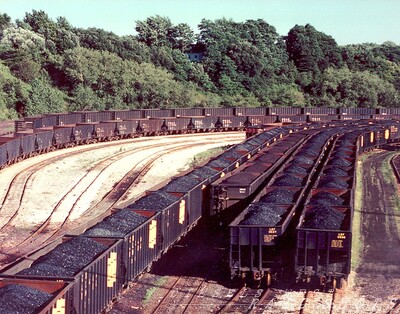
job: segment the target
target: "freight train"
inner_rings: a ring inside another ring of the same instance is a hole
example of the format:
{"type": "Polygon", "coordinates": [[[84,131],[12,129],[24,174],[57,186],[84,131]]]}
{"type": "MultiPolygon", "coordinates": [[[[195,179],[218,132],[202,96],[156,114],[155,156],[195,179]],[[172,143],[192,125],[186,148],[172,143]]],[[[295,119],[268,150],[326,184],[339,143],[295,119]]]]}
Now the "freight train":
{"type": "MultiPolygon", "coordinates": [[[[109,305],[128,283],[145,270],[193,227],[202,217],[215,214],[212,183],[223,177],[229,176],[231,172],[252,160],[253,156],[267,162],[268,158],[260,156],[270,149],[275,150],[270,159],[272,165],[282,156],[289,153],[282,149],[286,140],[291,144],[315,137],[330,125],[319,123],[304,123],[284,126],[271,126],[262,133],[256,134],[240,144],[231,148],[220,155],[178,177],[172,178],[159,189],[148,192],[123,209],[113,209],[113,213],[96,224],[87,227],[82,233],[65,236],[16,261],[2,270],[0,274],[0,310],[9,313],[15,312],[54,313],[100,313],[109,305]],[[295,141],[293,136],[299,134],[295,141]]],[[[392,122],[377,131],[371,131],[370,126],[361,126],[356,122],[350,127],[362,131],[356,146],[360,151],[373,149],[378,136],[372,136],[371,132],[380,132],[386,141],[396,141],[399,136],[396,123],[392,122]]],[[[290,160],[294,159],[294,154],[305,147],[301,144],[290,151],[290,160]]],[[[269,172],[276,180],[281,179],[276,171],[269,172]]],[[[348,123],[337,121],[329,124],[340,126],[348,123]]],[[[277,240],[277,237],[265,237],[260,234],[262,239],[277,240]]],[[[329,137],[329,147],[333,146],[334,137],[329,137]]],[[[312,161],[321,165],[325,159],[312,161]]],[[[309,182],[309,178],[303,177],[300,182],[309,182]]],[[[380,135],[379,146],[385,142],[380,135]]],[[[222,116],[213,121],[222,120],[222,116]]]]}
{"type": "MultiPolygon", "coordinates": [[[[253,282],[269,285],[273,279],[277,280],[282,279],[283,273],[294,273],[297,281],[316,281],[323,285],[330,285],[335,289],[340,281],[346,280],[350,270],[352,229],[352,214],[354,209],[355,170],[358,154],[380,147],[385,144],[399,141],[398,122],[365,124],[328,128],[305,142],[295,154],[286,155],[286,162],[281,170],[269,179],[266,186],[256,194],[252,203],[245,208],[230,225],[230,266],[232,278],[244,278],[253,282]]],[[[246,191],[259,184],[255,177],[248,182],[242,181],[234,186],[227,184],[229,180],[220,180],[213,183],[214,196],[214,204],[229,201],[232,205],[239,196],[231,191],[246,191]]],[[[288,142],[286,148],[293,147],[293,143],[288,142]]],[[[236,169],[236,176],[242,170],[236,169]]]]}
{"type": "Polygon", "coordinates": [[[167,182],[159,190],[149,191],[124,209],[115,209],[112,214],[96,224],[88,227],[82,234],[66,236],[26,256],[3,269],[0,276],[0,310],[48,313],[62,312],[67,313],[98,313],[104,310],[124,287],[146,269],[194,226],[201,217],[209,215],[210,208],[210,184],[230,172],[260,150],[284,139],[285,135],[303,129],[303,125],[277,127],[252,137],[181,176],[173,178],[167,182]],[[27,297],[26,301],[14,302],[17,295],[27,297]]]}
{"type": "Polygon", "coordinates": [[[254,125],[281,123],[296,123],[359,120],[388,120],[400,118],[400,108],[380,108],[376,109],[364,108],[327,108],[315,107],[297,108],[293,107],[281,108],[240,108],[231,107],[227,108],[186,108],[164,109],[113,110],[105,111],[87,111],[41,115],[26,118],[22,120],[15,121],[15,133],[0,136],[0,169],[4,167],[29,157],[56,149],[97,142],[136,137],[199,132],[242,130],[246,127],[254,125]]]}

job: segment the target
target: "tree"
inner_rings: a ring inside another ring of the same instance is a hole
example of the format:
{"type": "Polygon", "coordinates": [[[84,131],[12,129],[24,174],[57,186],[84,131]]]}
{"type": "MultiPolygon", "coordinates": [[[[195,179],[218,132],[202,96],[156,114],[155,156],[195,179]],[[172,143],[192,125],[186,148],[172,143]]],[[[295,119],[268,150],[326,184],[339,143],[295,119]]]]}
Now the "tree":
{"type": "Polygon", "coordinates": [[[367,107],[372,108],[381,106],[386,107],[399,107],[400,96],[392,84],[382,79],[377,75],[366,71],[351,71],[347,68],[338,69],[330,68],[325,71],[320,84],[314,89],[315,100],[321,102],[323,106],[342,107],[367,107]]]}
{"type": "Polygon", "coordinates": [[[168,33],[168,38],[171,43],[173,49],[178,49],[182,52],[185,52],[189,50],[190,46],[194,43],[195,39],[194,33],[193,31],[188,24],[184,23],[181,23],[177,25],[169,28],[168,33]]]}
{"type": "Polygon", "coordinates": [[[43,11],[39,11],[33,10],[32,13],[26,13],[23,21],[30,26],[33,31],[39,34],[43,35],[46,40],[46,48],[48,48],[51,53],[55,53],[62,54],[66,50],[76,48],[79,44],[79,38],[72,32],[72,27],[67,20],[63,17],[59,17],[56,22],[50,19],[48,15],[43,11]]]}
{"type": "Polygon", "coordinates": [[[341,51],[336,42],[332,37],[318,31],[312,25],[308,24],[304,26],[297,25],[290,30],[286,39],[287,51],[289,55],[289,59],[294,62],[299,72],[312,72],[315,74],[323,71],[328,67],[340,67],[342,63],[341,51]]]}
{"type": "Polygon", "coordinates": [[[0,15],[0,35],[2,31],[7,28],[11,26],[11,17],[5,13],[1,14],[0,15]]]}
{"type": "Polygon", "coordinates": [[[148,18],[144,21],[136,21],[136,25],[135,29],[137,33],[138,40],[145,43],[149,46],[167,46],[171,47],[171,43],[169,39],[169,36],[172,28],[172,24],[169,18],[156,15],[148,18]]]}
{"type": "Polygon", "coordinates": [[[22,115],[24,107],[29,98],[30,86],[13,76],[11,72],[8,67],[0,63],[0,119],[12,119],[16,118],[18,113],[22,115]]]}

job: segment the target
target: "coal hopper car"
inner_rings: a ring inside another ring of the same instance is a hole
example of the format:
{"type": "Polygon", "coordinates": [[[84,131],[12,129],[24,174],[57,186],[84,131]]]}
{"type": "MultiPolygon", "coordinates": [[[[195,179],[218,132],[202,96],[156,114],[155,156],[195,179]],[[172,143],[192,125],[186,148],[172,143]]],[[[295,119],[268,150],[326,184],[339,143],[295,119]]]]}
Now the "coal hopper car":
{"type": "Polygon", "coordinates": [[[308,134],[309,138],[303,143],[276,174],[269,181],[266,188],[261,191],[254,200],[230,225],[230,263],[231,277],[246,278],[252,282],[259,282],[263,280],[268,286],[273,279],[277,279],[282,275],[282,271],[287,267],[284,256],[290,256],[286,249],[292,247],[291,232],[286,232],[293,227],[294,218],[298,216],[299,209],[313,179],[314,175],[335,139],[334,132],[330,130],[323,131],[319,130],[313,130],[313,134],[308,134]]]}

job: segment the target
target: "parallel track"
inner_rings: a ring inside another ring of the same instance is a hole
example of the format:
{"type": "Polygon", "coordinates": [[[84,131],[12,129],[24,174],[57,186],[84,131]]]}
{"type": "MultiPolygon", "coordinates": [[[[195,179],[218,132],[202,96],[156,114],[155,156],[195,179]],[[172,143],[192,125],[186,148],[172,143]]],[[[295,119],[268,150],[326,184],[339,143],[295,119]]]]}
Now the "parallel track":
{"type": "MultiPolygon", "coordinates": [[[[28,234],[24,236],[19,231],[18,241],[11,249],[3,250],[0,255],[4,255],[0,263],[7,264],[19,256],[23,255],[77,227],[77,223],[71,223],[70,218],[79,200],[87,191],[100,175],[106,169],[121,158],[137,152],[160,147],[159,143],[142,148],[139,148],[124,152],[119,153],[108,158],[95,165],[68,191],[64,195],[52,210],[46,220],[32,230],[28,230],[28,234]],[[57,211],[63,201],[86,176],[92,170],[97,170],[98,173],[92,181],[80,195],[72,206],[67,214],[63,213],[65,217],[61,219],[54,219],[55,216],[60,215],[57,211]]],[[[157,153],[151,157],[142,158],[142,160],[136,162],[132,169],[99,201],[89,208],[79,219],[79,224],[87,227],[96,223],[110,213],[111,208],[123,198],[130,187],[138,183],[141,179],[149,170],[156,160],[163,156],[173,152],[197,146],[204,145],[204,143],[187,143],[175,145],[176,146],[157,153]]],[[[18,215],[19,208],[10,219],[2,226],[1,230],[3,234],[15,232],[12,223],[18,215]]],[[[34,166],[28,169],[29,175],[24,184],[25,189],[30,177],[36,172],[31,168],[38,169],[34,166]]],[[[39,168],[41,169],[52,162],[41,162],[39,168]]],[[[219,140],[209,140],[208,143],[219,142],[219,140]]],[[[77,230],[77,234],[84,230],[77,230]]]]}

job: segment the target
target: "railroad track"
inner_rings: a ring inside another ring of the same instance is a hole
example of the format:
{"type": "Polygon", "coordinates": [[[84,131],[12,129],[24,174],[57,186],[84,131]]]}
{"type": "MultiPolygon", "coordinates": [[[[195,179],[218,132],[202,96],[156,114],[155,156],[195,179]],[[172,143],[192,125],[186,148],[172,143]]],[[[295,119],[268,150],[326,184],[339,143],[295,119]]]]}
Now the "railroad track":
{"type": "Polygon", "coordinates": [[[332,290],[329,292],[321,292],[316,290],[314,291],[307,291],[305,294],[304,300],[301,307],[299,314],[316,313],[326,313],[333,314],[335,299],[336,294],[336,290],[332,290]]]}
{"type": "Polygon", "coordinates": [[[224,305],[218,312],[219,313],[257,313],[261,306],[271,294],[271,288],[251,288],[244,286],[242,288],[238,289],[229,302],[224,305]]]}
{"type": "MultiPolygon", "coordinates": [[[[97,174],[83,192],[81,193],[67,213],[61,210],[63,202],[74,190],[78,184],[87,178],[88,172],[68,191],[64,195],[52,210],[47,218],[43,222],[36,226],[34,230],[27,230],[28,234],[24,236],[19,232],[15,242],[11,249],[3,249],[1,253],[3,256],[1,263],[6,264],[17,257],[27,253],[46,243],[48,243],[55,238],[64,234],[70,230],[77,227],[77,223],[71,223],[71,217],[79,201],[95,182],[98,177],[109,167],[123,157],[139,152],[160,147],[159,143],[149,146],[115,154],[111,157],[101,161],[90,169],[97,174]]],[[[122,199],[131,186],[137,184],[158,158],[173,152],[205,144],[202,142],[199,143],[193,143],[179,144],[178,146],[167,149],[154,154],[150,157],[143,158],[135,164],[131,170],[99,201],[89,208],[80,218],[78,224],[87,226],[95,224],[110,212],[110,208],[122,199]]],[[[7,222],[1,229],[2,234],[15,233],[15,227],[11,224],[18,215],[18,211],[7,222]]],[[[77,235],[84,230],[75,230],[77,235]]],[[[217,142],[220,140],[212,140],[207,143],[217,142]]],[[[26,180],[24,186],[26,187],[28,180],[26,180]]],[[[32,172],[29,177],[33,176],[32,172]]],[[[44,167],[44,164],[39,167],[44,167]]]]}
{"type": "Polygon", "coordinates": [[[158,306],[150,312],[155,314],[172,313],[192,313],[188,311],[191,303],[196,295],[201,289],[206,280],[200,278],[184,276],[180,276],[182,277],[178,277],[168,291],[160,301],[158,306]]]}

